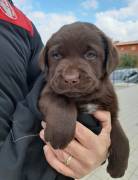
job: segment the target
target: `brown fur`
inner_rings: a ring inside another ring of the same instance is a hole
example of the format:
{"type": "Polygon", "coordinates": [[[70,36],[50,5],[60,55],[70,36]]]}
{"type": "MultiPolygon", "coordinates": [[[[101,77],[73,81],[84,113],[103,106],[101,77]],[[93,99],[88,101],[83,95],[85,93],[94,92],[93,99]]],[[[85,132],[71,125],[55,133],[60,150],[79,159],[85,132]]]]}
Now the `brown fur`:
{"type": "Polygon", "coordinates": [[[63,148],[73,139],[79,106],[90,103],[98,106],[98,109],[108,110],[111,114],[112,131],[111,132],[111,145],[109,149],[109,154],[107,171],[109,172],[111,176],[115,178],[123,176],[127,167],[129,152],[129,145],[128,140],[118,121],[118,105],[117,98],[109,78],[110,73],[114,70],[118,63],[118,54],[110,39],[100,30],[92,24],[79,22],[64,26],[56,33],[52,36],[41,53],[40,62],[41,69],[45,72],[47,71],[46,77],[47,84],[43,89],[40,97],[39,104],[40,110],[43,114],[47,124],[45,137],[46,141],[49,141],[54,148],[63,148]]]}

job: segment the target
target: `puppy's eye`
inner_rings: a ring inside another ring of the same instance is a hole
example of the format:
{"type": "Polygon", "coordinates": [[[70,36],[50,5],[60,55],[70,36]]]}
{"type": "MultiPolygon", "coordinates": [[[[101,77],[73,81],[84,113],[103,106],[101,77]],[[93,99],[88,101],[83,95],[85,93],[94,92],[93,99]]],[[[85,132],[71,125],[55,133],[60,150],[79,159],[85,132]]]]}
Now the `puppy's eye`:
{"type": "Polygon", "coordinates": [[[97,55],[95,51],[91,50],[88,51],[84,54],[84,58],[87,60],[92,60],[96,59],[97,55]]]}
{"type": "Polygon", "coordinates": [[[53,59],[58,60],[59,60],[63,57],[62,56],[58,51],[53,51],[55,52],[51,52],[53,53],[51,54],[53,59]]]}

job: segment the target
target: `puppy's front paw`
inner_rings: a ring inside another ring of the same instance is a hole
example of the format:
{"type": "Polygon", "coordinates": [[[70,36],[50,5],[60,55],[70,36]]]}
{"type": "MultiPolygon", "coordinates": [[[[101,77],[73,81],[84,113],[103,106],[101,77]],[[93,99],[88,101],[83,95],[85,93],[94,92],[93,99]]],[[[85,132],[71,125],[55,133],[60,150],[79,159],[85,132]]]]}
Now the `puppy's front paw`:
{"type": "Polygon", "coordinates": [[[70,130],[65,127],[63,128],[65,129],[58,128],[58,127],[56,128],[46,128],[45,131],[44,135],[46,142],[49,142],[55,150],[56,149],[61,149],[65,148],[74,137],[75,129],[76,128],[72,128],[72,131],[70,128],[70,130]]]}

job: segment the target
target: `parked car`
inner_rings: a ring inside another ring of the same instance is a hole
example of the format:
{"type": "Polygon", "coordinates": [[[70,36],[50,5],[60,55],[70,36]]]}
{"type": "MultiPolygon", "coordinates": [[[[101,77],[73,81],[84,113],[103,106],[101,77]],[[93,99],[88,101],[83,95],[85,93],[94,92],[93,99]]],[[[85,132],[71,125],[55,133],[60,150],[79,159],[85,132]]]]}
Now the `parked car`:
{"type": "Polygon", "coordinates": [[[138,83],[138,68],[127,68],[125,69],[118,69],[113,72],[110,77],[113,83],[138,83]]]}

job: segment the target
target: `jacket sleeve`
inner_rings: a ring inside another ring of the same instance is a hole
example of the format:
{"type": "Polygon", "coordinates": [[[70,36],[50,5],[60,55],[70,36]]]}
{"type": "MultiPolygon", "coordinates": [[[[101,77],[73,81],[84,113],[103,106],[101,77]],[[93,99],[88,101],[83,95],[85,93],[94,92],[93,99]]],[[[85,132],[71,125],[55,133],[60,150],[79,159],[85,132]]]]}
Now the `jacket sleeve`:
{"type": "MultiPolygon", "coordinates": [[[[35,28],[34,29],[34,37],[30,40],[31,48],[31,53],[28,65],[28,69],[27,73],[28,79],[27,78],[29,88],[29,92],[25,98],[25,99],[17,103],[14,113],[12,113],[9,119],[3,115],[3,121],[0,117],[0,135],[2,135],[2,139],[0,136],[0,180],[40,180],[47,179],[51,180],[55,179],[56,173],[47,163],[43,154],[43,144],[39,137],[39,133],[41,128],[40,124],[42,116],[39,112],[37,107],[37,103],[40,91],[43,84],[43,75],[40,74],[40,70],[38,66],[38,59],[39,53],[43,45],[41,41],[40,37],[35,28]]],[[[5,113],[7,107],[5,104],[5,113]]],[[[6,96],[5,99],[9,99],[6,96]]],[[[11,103],[10,101],[6,104],[11,103]]]]}
{"type": "Polygon", "coordinates": [[[7,136],[0,150],[0,179],[11,180],[26,180],[24,179],[33,180],[41,180],[45,179],[54,180],[56,176],[56,172],[48,165],[43,154],[43,144],[39,137],[39,133],[41,128],[40,126],[41,118],[42,118],[37,108],[37,102],[39,95],[40,90],[43,84],[43,78],[40,74],[32,89],[25,99],[21,102],[19,102],[14,113],[12,117],[13,122],[12,125],[10,132],[7,136]]]}
{"type": "Polygon", "coordinates": [[[39,34],[37,30],[33,24],[32,23],[34,31],[33,30],[33,35],[34,36],[30,37],[30,48],[31,46],[30,50],[31,48],[30,56],[28,64],[27,74],[27,78],[29,89],[31,89],[34,83],[34,82],[38,76],[41,72],[38,61],[39,61],[39,55],[41,51],[41,50],[43,47],[43,43],[39,34]]]}

